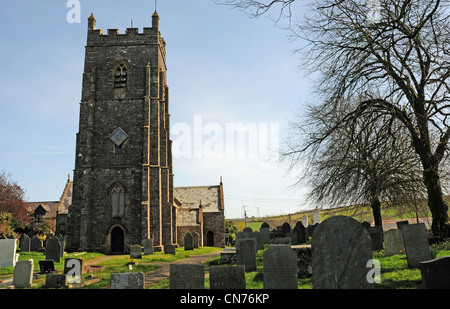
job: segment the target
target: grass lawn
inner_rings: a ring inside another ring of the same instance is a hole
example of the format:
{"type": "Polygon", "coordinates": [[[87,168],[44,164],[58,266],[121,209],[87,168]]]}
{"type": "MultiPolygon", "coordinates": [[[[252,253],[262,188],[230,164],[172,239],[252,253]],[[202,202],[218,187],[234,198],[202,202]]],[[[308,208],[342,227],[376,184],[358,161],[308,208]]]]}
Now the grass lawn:
{"type": "MultiPolygon", "coordinates": [[[[176,249],[176,255],[167,255],[161,252],[156,252],[152,255],[144,255],[142,259],[137,259],[137,264],[133,265],[133,269],[129,269],[130,258],[128,255],[116,256],[95,264],[106,267],[101,271],[91,274],[96,278],[103,278],[99,282],[83,287],[86,289],[100,289],[110,286],[110,273],[139,272],[146,273],[161,267],[154,263],[169,262],[181,259],[194,255],[200,255],[208,253],[222,249],[207,247],[196,249],[192,251],[185,251],[182,247],[176,249]]],[[[376,289],[423,289],[420,269],[412,269],[408,268],[407,259],[405,254],[395,256],[385,257],[383,251],[374,252],[373,258],[380,260],[381,270],[381,282],[376,284],[376,289]]],[[[259,250],[257,256],[257,271],[246,273],[246,277],[247,289],[263,289],[263,251],[259,250]]],[[[65,254],[64,258],[76,257],[83,259],[85,263],[106,256],[99,253],[78,252],[76,253],[65,254]]],[[[39,260],[45,259],[44,253],[21,253],[18,260],[23,260],[34,259],[35,273],[39,271],[39,260]]],[[[434,245],[430,247],[433,257],[450,256],[450,244],[447,244],[438,246],[434,245]]],[[[312,289],[312,277],[298,280],[298,289],[312,289]]],[[[14,267],[7,267],[5,268],[0,268],[0,279],[11,278],[14,271],[14,267]]],[[[169,289],[169,280],[167,279],[155,285],[147,288],[151,289],[169,289]]],[[[45,275],[41,275],[38,279],[33,280],[33,288],[38,288],[45,284],[45,275]]],[[[62,273],[64,266],[64,259],[61,259],[61,262],[55,263],[55,267],[58,272],[62,273]]],[[[205,283],[205,288],[210,289],[209,278],[210,277],[206,276],[205,283]]],[[[209,266],[206,262],[206,274],[209,274],[209,266]]],[[[82,280],[86,280],[86,274],[84,274],[82,280]]],[[[269,245],[265,245],[266,250],[269,245]]]]}
{"type": "MultiPolygon", "coordinates": [[[[90,274],[84,274],[81,281],[85,281],[87,277],[91,275],[95,278],[102,278],[99,282],[83,287],[86,289],[100,289],[110,286],[110,273],[140,272],[146,273],[161,267],[154,263],[170,262],[186,258],[190,256],[207,254],[216,251],[222,250],[222,248],[206,247],[185,251],[183,247],[176,248],[176,255],[166,254],[162,252],[156,252],[152,255],[143,255],[143,259],[135,259],[136,264],[132,265],[132,269],[128,269],[131,261],[129,255],[115,256],[94,264],[98,266],[104,266],[103,270],[90,274]]],[[[83,259],[84,264],[97,259],[108,256],[100,253],[78,252],[73,253],[66,253],[60,262],[55,263],[55,269],[62,274],[64,267],[64,260],[67,258],[76,258],[83,259]]],[[[40,252],[19,252],[19,261],[33,259],[34,263],[34,272],[39,273],[39,260],[45,260],[45,254],[40,252]]],[[[13,276],[14,272],[14,267],[0,268],[0,280],[4,280],[13,276]]],[[[46,274],[41,274],[38,279],[34,279],[32,288],[41,288],[45,283],[46,274]]]]}
{"type": "MultiPolygon", "coordinates": [[[[407,260],[405,254],[396,256],[386,257],[384,255],[384,250],[373,253],[373,258],[379,260],[381,265],[381,282],[376,284],[376,289],[423,289],[420,269],[414,269],[408,268],[407,260]]],[[[262,250],[257,253],[257,271],[246,273],[246,279],[247,289],[263,289],[263,252],[262,250]]],[[[449,245],[442,250],[433,246],[429,247],[434,257],[450,256],[450,250],[449,245]]],[[[298,289],[312,289],[312,277],[308,278],[298,279],[298,289]]],[[[149,288],[152,289],[169,289],[169,280],[167,279],[149,288]]],[[[206,276],[205,283],[205,288],[209,290],[209,278],[206,276]]],[[[208,274],[209,265],[206,265],[206,273],[208,274]]],[[[265,249],[267,249],[269,245],[265,245],[265,249]]],[[[212,266],[216,268],[221,266],[212,266]]]]}

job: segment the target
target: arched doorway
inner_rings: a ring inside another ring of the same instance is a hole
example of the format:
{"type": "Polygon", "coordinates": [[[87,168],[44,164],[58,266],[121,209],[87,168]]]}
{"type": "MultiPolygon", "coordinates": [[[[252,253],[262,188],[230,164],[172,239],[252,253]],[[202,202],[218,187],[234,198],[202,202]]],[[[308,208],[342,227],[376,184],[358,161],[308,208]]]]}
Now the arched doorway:
{"type": "Polygon", "coordinates": [[[111,230],[111,253],[124,253],[124,242],[125,238],[124,231],[121,227],[117,226],[111,230]]]}
{"type": "Polygon", "coordinates": [[[214,233],[210,230],[209,230],[206,235],[206,246],[208,246],[213,247],[214,245],[214,233]]]}

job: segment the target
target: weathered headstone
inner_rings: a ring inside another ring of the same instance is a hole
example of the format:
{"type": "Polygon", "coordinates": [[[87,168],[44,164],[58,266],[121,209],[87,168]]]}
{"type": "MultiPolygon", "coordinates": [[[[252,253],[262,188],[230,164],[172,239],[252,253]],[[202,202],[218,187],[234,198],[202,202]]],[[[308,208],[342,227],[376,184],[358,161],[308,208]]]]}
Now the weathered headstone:
{"type": "Polygon", "coordinates": [[[392,229],[385,232],[384,233],[385,255],[386,256],[400,255],[405,253],[403,238],[401,230],[396,229],[392,229]]]}
{"type": "Polygon", "coordinates": [[[144,289],[144,283],[145,285],[144,277],[144,273],[140,272],[132,272],[128,273],[112,273],[110,276],[111,283],[110,284],[110,289],[144,289]]]}
{"type": "Polygon", "coordinates": [[[293,230],[296,236],[296,243],[298,244],[302,244],[307,242],[307,234],[306,229],[302,222],[298,221],[300,222],[297,222],[293,230]]]}
{"type": "Polygon", "coordinates": [[[52,237],[47,241],[46,252],[46,259],[49,260],[53,260],[56,262],[60,262],[61,254],[61,245],[59,239],[56,237],[52,237]]]}
{"type": "Polygon", "coordinates": [[[313,237],[312,236],[315,230],[319,225],[319,223],[315,223],[317,224],[309,225],[307,228],[307,232],[309,236],[309,237],[313,237]]]}
{"type": "Polygon", "coordinates": [[[308,226],[308,218],[307,216],[303,216],[301,220],[302,223],[305,228],[309,227],[308,226]]]}
{"type": "Polygon", "coordinates": [[[444,256],[438,258],[427,261],[420,262],[420,266],[422,279],[423,284],[426,289],[450,289],[450,256],[444,256]]]}
{"type": "Polygon", "coordinates": [[[33,280],[33,276],[34,264],[33,259],[29,259],[28,261],[18,261],[15,266],[14,269],[13,285],[18,288],[26,288],[31,286],[33,280]]]}
{"type": "Polygon", "coordinates": [[[249,228],[245,228],[244,231],[236,233],[236,239],[254,239],[255,241],[255,249],[258,250],[264,250],[264,244],[263,240],[262,235],[259,231],[251,231],[251,229],[249,228]]]}
{"type": "Polygon", "coordinates": [[[400,221],[396,222],[397,228],[397,229],[401,229],[403,227],[401,226],[408,225],[409,225],[409,221],[407,220],[402,220],[404,221],[400,221]]]}
{"type": "Polygon", "coordinates": [[[265,222],[261,225],[260,230],[260,232],[262,236],[263,242],[263,244],[267,244],[270,243],[270,226],[265,222]]]}
{"type": "Polygon", "coordinates": [[[370,227],[368,231],[369,233],[370,239],[371,237],[372,250],[375,251],[383,250],[383,234],[382,227],[380,226],[373,226],[375,227],[370,227]]]}
{"type": "Polygon", "coordinates": [[[374,287],[374,283],[369,281],[367,277],[369,269],[367,265],[372,258],[371,240],[369,234],[360,222],[350,217],[342,216],[334,216],[323,221],[316,229],[313,234],[311,242],[313,278],[313,287],[316,289],[353,289],[370,288],[374,287]]]}
{"type": "Polygon", "coordinates": [[[57,236],[58,239],[60,243],[60,257],[62,258],[64,256],[65,246],[65,242],[66,244],[65,237],[61,234],[57,236]]]}
{"type": "Polygon", "coordinates": [[[419,223],[417,224],[407,224],[402,226],[401,228],[408,264],[408,266],[412,268],[420,268],[420,262],[431,260],[432,258],[427,237],[425,223],[419,223]]]}
{"type": "Polygon", "coordinates": [[[143,258],[142,257],[142,247],[139,245],[130,245],[130,258],[139,259],[143,258]]]}
{"type": "Polygon", "coordinates": [[[188,231],[185,235],[184,240],[184,244],[185,250],[192,250],[194,249],[193,242],[193,238],[191,233],[189,232],[188,231]]]}
{"type": "Polygon", "coordinates": [[[371,223],[367,222],[369,221],[365,221],[363,222],[362,223],[363,227],[365,227],[368,232],[369,232],[369,231],[371,227],[371,223]]]}
{"type": "Polygon", "coordinates": [[[281,227],[281,230],[285,238],[286,237],[290,237],[291,230],[291,226],[288,222],[284,222],[281,227]]]}
{"type": "Polygon", "coordinates": [[[20,252],[30,252],[31,240],[29,236],[25,234],[20,238],[20,252]]]}
{"type": "Polygon", "coordinates": [[[174,245],[164,245],[164,253],[167,254],[176,254],[176,250],[174,245]]]}
{"type": "Polygon", "coordinates": [[[41,260],[39,261],[40,273],[51,273],[55,272],[54,260],[41,260]]]}
{"type": "Polygon", "coordinates": [[[154,253],[153,246],[153,239],[151,238],[149,239],[144,239],[142,242],[144,250],[144,255],[150,255],[154,253]]]}
{"type": "Polygon", "coordinates": [[[297,274],[297,255],[290,245],[270,245],[268,249],[263,254],[263,271],[264,289],[298,289],[297,274]]]}
{"type": "Polygon", "coordinates": [[[246,289],[245,266],[241,265],[231,266],[210,267],[209,271],[210,277],[210,289],[246,289]]]}
{"type": "Polygon", "coordinates": [[[204,289],[205,273],[205,265],[185,264],[170,264],[170,270],[169,289],[204,289]]]}
{"type": "Polygon", "coordinates": [[[313,212],[313,224],[320,224],[321,222],[320,209],[316,208],[315,208],[313,212]]]}
{"type": "Polygon", "coordinates": [[[0,242],[0,266],[3,267],[8,267],[15,266],[17,260],[16,256],[17,244],[15,239],[1,239],[0,242]]]}
{"type": "Polygon", "coordinates": [[[39,237],[35,235],[31,237],[30,251],[33,252],[38,252],[42,251],[43,247],[43,242],[42,240],[38,238],[39,237]]]}
{"type": "Polygon", "coordinates": [[[194,248],[199,248],[199,234],[197,232],[193,232],[192,236],[193,238],[193,248],[196,249],[194,248]]]}
{"type": "Polygon", "coordinates": [[[46,276],[45,285],[44,284],[43,288],[66,288],[68,287],[67,282],[67,276],[64,274],[47,274],[46,276]]]}
{"type": "Polygon", "coordinates": [[[242,239],[236,239],[236,265],[245,265],[245,272],[257,271],[256,258],[256,243],[254,239],[248,238],[242,239]]]}

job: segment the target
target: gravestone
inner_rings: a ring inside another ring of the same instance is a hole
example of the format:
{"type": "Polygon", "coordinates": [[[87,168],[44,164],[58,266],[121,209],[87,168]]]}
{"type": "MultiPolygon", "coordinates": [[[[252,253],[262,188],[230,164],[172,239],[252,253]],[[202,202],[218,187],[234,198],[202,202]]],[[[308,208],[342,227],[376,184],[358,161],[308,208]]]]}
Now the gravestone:
{"type": "Polygon", "coordinates": [[[150,255],[154,253],[153,246],[153,239],[151,238],[149,239],[144,239],[142,242],[144,249],[144,255],[150,255]]]}
{"type": "Polygon", "coordinates": [[[307,228],[307,233],[309,237],[313,237],[312,236],[315,230],[319,225],[319,223],[315,223],[317,224],[309,225],[307,228]]]}
{"type": "Polygon", "coordinates": [[[110,276],[111,283],[110,284],[110,289],[144,289],[144,283],[145,285],[144,277],[144,273],[140,272],[132,272],[128,273],[112,273],[110,276]]]}
{"type": "Polygon", "coordinates": [[[400,255],[405,253],[405,251],[403,241],[402,231],[397,229],[392,229],[385,232],[384,233],[385,255],[386,256],[400,255]]]}
{"type": "Polygon", "coordinates": [[[263,254],[263,273],[264,289],[298,289],[297,274],[297,253],[292,249],[290,245],[269,245],[269,248],[263,254]]]}
{"type": "Polygon", "coordinates": [[[30,287],[32,283],[33,277],[34,264],[33,259],[29,259],[28,261],[18,261],[15,266],[14,269],[13,285],[17,288],[25,288],[30,287]]]}
{"type": "Polygon", "coordinates": [[[193,242],[193,238],[191,233],[189,232],[187,232],[184,238],[184,244],[185,250],[192,250],[194,249],[193,242]]]}
{"type": "Polygon", "coordinates": [[[256,260],[256,244],[254,239],[245,238],[243,239],[236,239],[236,265],[245,265],[245,272],[257,271],[256,260]]]}
{"type": "Polygon", "coordinates": [[[261,225],[260,230],[259,230],[262,236],[263,242],[263,244],[267,244],[270,243],[270,226],[265,222],[261,225]]]}
{"type": "Polygon", "coordinates": [[[8,267],[15,266],[16,264],[17,258],[16,256],[17,244],[15,239],[1,239],[0,242],[0,266],[3,267],[8,267]]]}
{"type": "Polygon", "coordinates": [[[31,242],[31,240],[29,236],[25,234],[20,238],[20,251],[23,252],[30,252],[31,242]]]}
{"type": "Polygon", "coordinates": [[[170,270],[169,289],[204,289],[205,273],[205,265],[185,264],[170,264],[170,270]]]}
{"type": "Polygon", "coordinates": [[[45,273],[51,273],[55,272],[54,260],[41,260],[39,261],[40,273],[44,274],[45,273]]]}
{"type": "Polygon", "coordinates": [[[363,221],[365,222],[362,222],[363,228],[364,226],[369,233],[370,227],[371,229],[371,224],[367,221],[363,221]]]}
{"type": "Polygon", "coordinates": [[[302,223],[305,228],[309,227],[308,226],[308,218],[307,216],[303,216],[301,220],[302,223]]]}
{"type": "Polygon", "coordinates": [[[271,240],[271,244],[287,244],[291,245],[292,243],[291,238],[289,237],[276,237],[271,240]]]}
{"type": "Polygon", "coordinates": [[[209,271],[210,283],[210,289],[246,289],[245,266],[241,265],[231,266],[210,267],[209,271]]]}
{"type": "Polygon", "coordinates": [[[46,259],[49,260],[53,260],[56,262],[60,262],[61,254],[61,250],[62,250],[60,242],[58,238],[57,237],[53,237],[49,239],[48,238],[46,249],[46,259]]]}
{"type": "Polygon", "coordinates": [[[360,222],[350,217],[342,216],[333,216],[323,221],[316,229],[312,237],[311,244],[313,283],[313,288],[318,289],[350,289],[373,288],[375,285],[367,280],[368,269],[367,264],[372,258],[371,240],[369,234],[360,222]]]}
{"type": "Polygon", "coordinates": [[[130,258],[139,259],[143,258],[142,257],[142,247],[139,245],[130,245],[130,258]]]}
{"type": "Polygon", "coordinates": [[[427,261],[432,259],[431,253],[429,249],[429,245],[426,232],[426,228],[424,223],[420,223],[416,224],[407,224],[402,226],[401,228],[406,255],[409,267],[414,268],[420,268],[420,262],[427,261]]]}
{"type": "Polygon", "coordinates": [[[252,228],[248,227],[245,227],[243,230],[243,232],[245,232],[249,233],[253,232],[252,228]]]}
{"type": "Polygon", "coordinates": [[[397,229],[401,229],[401,227],[405,225],[409,225],[409,221],[407,220],[403,220],[405,221],[400,221],[396,222],[397,228],[397,229]]]}
{"type": "Polygon", "coordinates": [[[31,237],[30,250],[32,252],[38,252],[42,251],[43,247],[43,241],[37,236],[35,235],[31,237]]]}
{"type": "Polygon", "coordinates": [[[164,253],[167,254],[176,254],[175,246],[173,245],[164,245],[164,253]]]}
{"type": "Polygon", "coordinates": [[[264,244],[263,240],[262,235],[260,232],[256,231],[251,231],[251,229],[250,228],[246,228],[247,230],[244,229],[244,231],[236,233],[236,239],[254,239],[255,241],[255,249],[258,250],[264,250],[264,244]]]}
{"type": "Polygon", "coordinates": [[[61,235],[57,236],[58,239],[60,243],[60,257],[62,258],[64,256],[65,246],[65,237],[60,234],[61,235]]]}
{"type": "Polygon", "coordinates": [[[281,231],[282,231],[284,237],[289,237],[291,232],[291,227],[289,223],[288,222],[284,222],[281,227],[281,231]]]}
{"type": "Polygon", "coordinates": [[[423,284],[426,289],[450,289],[450,256],[444,256],[432,260],[420,262],[420,266],[422,279],[423,284]]]}
{"type": "Polygon", "coordinates": [[[296,236],[296,243],[298,244],[302,244],[307,242],[307,234],[306,229],[302,222],[298,221],[296,224],[293,231],[296,236]]]}
{"type": "Polygon", "coordinates": [[[372,250],[375,251],[383,250],[383,234],[382,227],[380,226],[376,226],[372,227],[369,227],[368,231],[369,233],[370,239],[371,237],[372,250]]]}
{"type": "Polygon", "coordinates": [[[193,248],[199,248],[199,234],[197,232],[193,232],[192,236],[193,240],[193,248]]]}
{"type": "Polygon", "coordinates": [[[47,274],[46,276],[45,285],[44,284],[43,288],[67,288],[67,276],[64,274],[47,274]]]}
{"type": "Polygon", "coordinates": [[[313,212],[313,218],[312,223],[315,224],[320,224],[321,222],[320,209],[316,208],[315,208],[313,212]]]}

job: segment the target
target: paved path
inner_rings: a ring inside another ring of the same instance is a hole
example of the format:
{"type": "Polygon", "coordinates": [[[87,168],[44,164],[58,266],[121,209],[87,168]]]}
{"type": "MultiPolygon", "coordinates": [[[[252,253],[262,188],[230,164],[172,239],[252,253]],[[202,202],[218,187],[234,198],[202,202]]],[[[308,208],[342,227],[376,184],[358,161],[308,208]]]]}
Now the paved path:
{"type": "Polygon", "coordinates": [[[145,274],[145,287],[153,285],[165,279],[169,278],[170,270],[170,264],[200,264],[216,257],[219,256],[222,251],[218,251],[203,255],[198,255],[168,263],[155,263],[155,265],[161,265],[162,267],[150,272],[145,274]]]}

